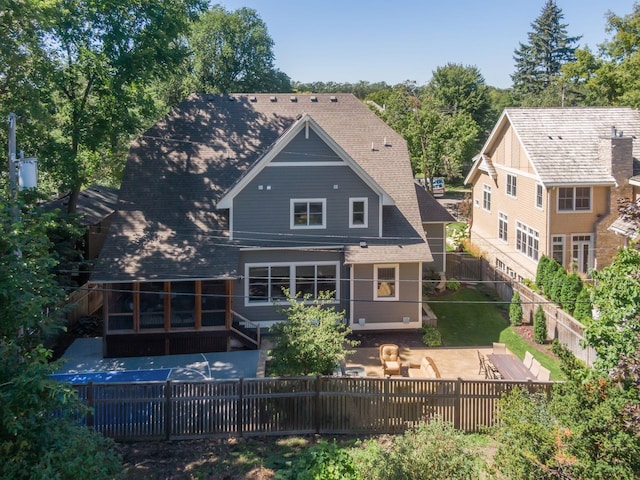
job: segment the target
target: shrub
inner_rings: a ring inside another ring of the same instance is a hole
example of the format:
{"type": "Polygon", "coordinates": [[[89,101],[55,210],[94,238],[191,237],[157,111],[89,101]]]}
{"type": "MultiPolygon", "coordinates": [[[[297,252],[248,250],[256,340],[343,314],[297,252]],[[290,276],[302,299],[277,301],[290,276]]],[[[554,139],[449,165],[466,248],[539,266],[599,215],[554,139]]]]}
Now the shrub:
{"type": "Polygon", "coordinates": [[[579,294],[583,288],[583,284],[581,278],[575,273],[568,275],[564,281],[561,290],[561,304],[563,309],[569,313],[573,313],[576,303],[579,294]]]}
{"type": "Polygon", "coordinates": [[[452,277],[446,281],[446,288],[451,291],[458,291],[461,285],[460,281],[452,277]]]}
{"type": "Polygon", "coordinates": [[[423,294],[428,296],[433,295],[436,291],[436,286],[440,279],[440,275],[436,270],[430,269],[424,273],[423,278],[423,294]]]}
{"type": "Polygon", "coordinates": [[[443,479],[462,479],[479,478],[481,463],[478,453],[472,450],[468,438],[448,424],[438,421],[432,421],[428,423],[423,423],[401,435],[391,437],[385,445],[381,445],[374,439],[366,443],[367,448],[360,451],[356,461],[361,477],[370,480],[385,480],[392,479],[415,480],[427,478],[435,480],[443,479]]]}
{"type": "Polygon", "coordinates": [[[541,344],[545,344],[547,337],[546,320],[544,311],[542,307],[539,305],[534,315],[534,339],[536,343],[541,344]]]}
{"type": "Polygon", "coordinates": [[[539,259],[536,273],[535,284],[539,289],[544,289],[544,286],[549,263],[551,259],[545,255],[544,255],[539,259]]]}
{"type": "Polygon", "coordinates": [[[279,469],[273,480],[360,480],[355,463],[347,448],[342,448],[334,442],[330,443],[322,439],[318,444],[306,449],[293,460],[288,469],[279,469]]]}
{"type": "Polygon", "coordinates": [[[438,347],[442,345],[441,335],[438,329],[434,327],[428,326],[423,326],[422,328],[423,338],[423,342],[426,346],[431,347],[438,347]]]}
{"type": "Polygon", "coordinates": [[[556,303],[561,304],[561,295],[563,286],[567,278],[567,274],[563,267],[554,271],[548,282],[549,287],[547,292],[546,290],[545,292],[550,299],[556,303]]]}
{"type": "Polygon", "coordinates": [[[544,267],[541,272],[541,276],[540,283],[542,289],[545,295],[551,298],[551,291],[553,287],[553,280],[557,272],[560,271],[566,273],[563,267],[559,263],[552,259],[548,257],[547,261],[543,262],[544,267]]]}
{"type": "Polygon", "coordinates": [[[509,317],[511,325],[518,326],[522,324],[523,311],[521,303],[521,298],[519,292],[515,291],[512,297],[510,305],[509,313],[509,317]]]}
{"type": "Polygon", "coordinates": [[[592,319],[592,305],[590,295],[590,288],[583,287],[578,296],[576,300],[575,307],[573,313],[574,318],[580,322],[584,324],[588,324],[592,319]]]}

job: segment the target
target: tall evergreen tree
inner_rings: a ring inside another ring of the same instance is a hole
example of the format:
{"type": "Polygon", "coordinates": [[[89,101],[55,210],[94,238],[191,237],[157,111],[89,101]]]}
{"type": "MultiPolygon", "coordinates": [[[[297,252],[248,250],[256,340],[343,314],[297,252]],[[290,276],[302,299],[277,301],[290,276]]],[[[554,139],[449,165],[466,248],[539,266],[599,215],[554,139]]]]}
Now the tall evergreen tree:
{"type": "Polygon", "coordinates": [[[562,65],[575,60],[576,43],[581,37],[570,37],[567,33],[567,24],[561,23],[564,16],[561,9],[557,6],[555,0],[547,0],[540,15],[531,25],[533,30],[528,33],[528,43],[520,45],[515,51],[516,70],[512,77],[514,90],[522,97],[523,103],[536,103],[531,97],[537,97],[539,103],[554,103],[553,98],[549,98],[549,90],[554,88],[555,81],[560,78],[562,65]]]}

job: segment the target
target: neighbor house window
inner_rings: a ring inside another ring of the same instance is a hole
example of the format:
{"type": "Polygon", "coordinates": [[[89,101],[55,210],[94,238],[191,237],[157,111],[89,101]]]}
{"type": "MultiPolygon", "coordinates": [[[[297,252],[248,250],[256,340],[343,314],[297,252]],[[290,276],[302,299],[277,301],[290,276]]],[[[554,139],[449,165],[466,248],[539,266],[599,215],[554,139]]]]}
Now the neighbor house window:
{"type": "Polygon", "coordinates": [[[536,197],[535,204],[537,208],[542,209],[543,207],[543,189],[542,185],[538,184],[536,186],[536,197]]]}
{"type": "Polygon", "coordinates": [[[522,253],[533,260],[538,260],[539,252],[539,232],[525,225],[520,222],[516,222],[516,250],[522,253]]]}
{"type": "Polygon", "coordinates": [[[292,229],[319,228],[326,228],[326,199],[291,199],[291,223],[290,225],[292,229]]]}
{"type": "Polygon", "coordinates": [[[555,261],[564,266],[565,244],[565,238],[562,234],[558,236],[552,236],[552,257],[555,261]]]}
{"type": "Polygon", "coordinates": [[[349,214],[350,228],[366,228],[368,225],[368,198],[351,198],[349,205],[349,214]]]}
{"type": "Polygon", "coordinates": [[[284,290],[288,290],[292,294],[298,294],[302,297],[308,295],[311,300],[316,299],[321,291],[331,292],[334,299],[339,300],[338,283],[338,262],[319,262],[317,263],[283,264],[266,265],[262,264],[248,264],[245,268],[246,305],[269,305],[285,299],[284,290]]]}
{"type": "Polygon", "coordinates": [[[374,300],[397,300],[399,297],[398,285],[399,267],[396,263],[396,265],[374,265],[374,300]]]}
{"type": "Polygon", "coordinates": [[[506,242],[507,241],[508,229],[508,216],[500,212],[499,214],[498,225],[498,237],[502,240],[506,242]]]}
{"type": "Polygon", "coordinates": [[[506,194],[511,197],[516,197],[517,195],[517,179],[515,175],[507,174],[506,179],[507,179],[506,186],[506,194]]]}
{"type": "Polygon", "coordinates": [[[558,190],[558,211],[587,211],[591,209],[591,187],[560,187],[558,190]]]}
{"type": "Polygon", "coordinates": [[[484,186],[483,184],[483,209],[488,210],[486,211],[491,211],[491,186],[485,184],[484,186]]]}

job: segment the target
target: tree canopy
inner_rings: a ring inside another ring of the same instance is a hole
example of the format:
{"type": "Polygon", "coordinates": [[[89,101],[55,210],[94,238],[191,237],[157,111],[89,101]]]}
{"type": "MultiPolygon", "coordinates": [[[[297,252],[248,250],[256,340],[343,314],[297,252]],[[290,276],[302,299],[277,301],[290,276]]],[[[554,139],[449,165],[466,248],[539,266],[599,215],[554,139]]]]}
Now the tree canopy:
{"type": "Polygon", "coordinates": [[[273,41],[268,33],[266,25],[253,9],[243,8],[230,12],[220,6],[215,6],[200,17],[193,26],[189,44],[193,50],[194,75],[197,90],[210,93],[245,92],[291,92],[290,79],[274,67],[273,41]]]}
{"type": "Polygon", "coordinates": [[[523,103],[535,104],[543,106],[561,106],[563,87],[556,82],[561,77],[561,68],[564,64],[574,61],[576,44],[581,37],[570,37],[567,32],[567,24],[562,23],[564,15],[554,0],[547,0],[540,14],[531,25],[532,29],[528,34],[528,40],[526,44],[521,43],[514,53],[514,57],[516,70],[512,76],[514,90],[521,98],[523,103]]]}

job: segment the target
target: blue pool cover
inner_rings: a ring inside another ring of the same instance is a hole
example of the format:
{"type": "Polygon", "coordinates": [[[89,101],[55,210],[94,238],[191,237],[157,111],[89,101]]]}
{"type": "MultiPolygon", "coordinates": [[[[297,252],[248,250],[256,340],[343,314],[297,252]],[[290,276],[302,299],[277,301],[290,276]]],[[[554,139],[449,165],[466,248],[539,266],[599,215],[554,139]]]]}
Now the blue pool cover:
{"type": "Polygon", "coordinates": [[[136,370],[120,371],[98,372],[69,373],[67,374],[52,374],[50,378],[63,382],[67,382],[73,384],[88,384],[89,382],[98,383],[126,383],[135,382],[166,381],[172,369],[153,369],[151,370],[136,370]]]}

